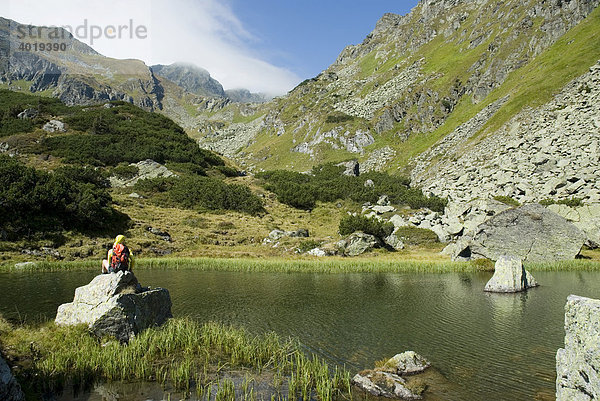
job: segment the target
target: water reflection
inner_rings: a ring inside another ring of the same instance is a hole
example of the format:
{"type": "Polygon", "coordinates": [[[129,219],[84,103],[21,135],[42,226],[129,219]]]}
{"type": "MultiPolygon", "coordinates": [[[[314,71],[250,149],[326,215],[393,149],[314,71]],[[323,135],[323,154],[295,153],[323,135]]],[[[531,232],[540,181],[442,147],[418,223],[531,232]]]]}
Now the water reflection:
{"type": "MultiPolygon", "coordinates": [[[[217,321],[245,327],[257,333],[273,330],[280,335],[297,337],[308,349],[354,371],[373,366],[374,362],[410,348],[426,356],[451,385],[446,386],[438,399],[465,400],[520,400],[551,393],[554,388],[554,354],[563,342],[564,304],[569,293],[600,298],[600,274],[583,272],[571,273],[535,273],[536,279],[542,286],[520,294],[489,294],[482,291],[491,273],[463,274],[290,274],[177,271],[137,271],[138,278],[146,285],[169,288],[173,301],[173,311],[176,316],[189,315],[201,321],[217,321]]],[[[18,274],[0,274],[0,312],[15,318],[15,308],[23,315],[40,315],[53,319],[58,304],[72,300],[74,288],[90,281],[94,272],[18,274]]]]}

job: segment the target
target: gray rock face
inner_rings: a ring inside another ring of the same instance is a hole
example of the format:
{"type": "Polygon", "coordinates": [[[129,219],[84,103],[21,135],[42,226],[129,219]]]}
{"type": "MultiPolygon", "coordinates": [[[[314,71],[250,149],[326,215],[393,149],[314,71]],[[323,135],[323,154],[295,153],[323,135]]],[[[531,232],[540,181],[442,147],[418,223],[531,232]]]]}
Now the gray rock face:
{"type": "Polygon", "coordinates": [[[570,295],[565,306],[565,345],[563,349],[559,349],[556,356],[556,368],[557,372],[556,389],[556,401],[587,401],[596,400],[600,398],[600,335],[600,300],[592,299],[570,295]]]}
{"type": "Polygon", "coordinates": [[[480,257],[497,260],[503,255],[514,255],[525,261],[550,261],[574,259],[579,253],[585,241],[585,236],[583,232],[562,217],[538,204],[530,204],[517,208],[507,210],[496,215],[479,226],[469,245],[471,257],[476,258],[480,257]]]}
{"type": "Polygon", "coordinates": [[[20,386],[12,374],[11,370],[2,357],[0,357],[0,400],[7,401],[21,401],[26,400],[20,386]]]}
{"type": "Polygon", "coordinates": [[[523,291],[533,287],[539,286],[538,284],[530,273],[524,269],[520,258],[512,256],[501,256],[496,262],[494,275],[485,286],[484,291],[489,292],[511,293],[523,291]]]}
{"type": "Polygon", "coordinates": [[[64,123],[58,120],[51,120],[45,124],[42,128],[44,131],[52,133],[57,132],[64,132],[66,131],[64,123]]]}
{"type": "Polygon", "coordinates": [[[342,254],[346,256],[356,256],[380,246],[381,244],[379,240],[373,235],[367,234],[360,232],[355,232],[348,237],[344,240],[338,242],[338,246],[342,254]]]}
{"type": "Polygon", "coordinates": [[[87,285],[76,289],[73,302],[60,305],[58,309],[55,321],[57,325],[68,325],[87,324],[96,335],[112,335],[121,341],[125,342],[146,328],[163,324],[168,318],[172,317],[170,296],[168,290],[160,288],[152,289],[143,289],[132,272],[119,272],[97,276],[87,285]]]}

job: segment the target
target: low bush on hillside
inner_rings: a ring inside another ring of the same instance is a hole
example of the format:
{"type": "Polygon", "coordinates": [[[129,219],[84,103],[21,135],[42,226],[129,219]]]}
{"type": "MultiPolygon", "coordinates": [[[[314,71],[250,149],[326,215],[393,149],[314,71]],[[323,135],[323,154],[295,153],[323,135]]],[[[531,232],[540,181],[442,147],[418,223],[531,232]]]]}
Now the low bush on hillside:
{"type": "Polygon", "coordinates": [[[374,236],[382,240],[390,235],[394,230],[394,226],[392,223],[380,221],[373,217],[369,218],[358,215],[347,215],[341,219],[339,226],[339,233],[344,236],[351,234],[357,231],[360,231],[374,236]]]}
{"type": "Polygon", "coordinates": [[[61,231],[65,229],[75,229],[88,232],[99,231],[107,228],[118,219],[124,219],[111,206],[112,200],[107,190],[108,184],[105,177],[93,169],[68,166],[59,168],[51,173],[37,170],[5,155],[0,155],[0,227],[10,236],[31,236],[39,233],[61,231]]]}
{"type": "Polygon", "coordinates": [[[521,205],[518,201],[513,198],[509,196],[494,196],[494,198],[493,199],[500,202],[505,204],[509,206],[519,207],[521,205]]]}
{"type": "Polygon", "coordinates": [[[179,178],[172,177],[141,180],[136,183],[135,190],[148,195],[158,195],[158,199],[167,205],[190,209],[207,210],[232,210],[256,215],[264,211],[261,199],[252,193],[248,187],[235,184],[227,184],[216,178],[200,176],[184,176],[179,178]]]}
{"type": "Polygon", "coordinates": [[[121,162],[134,163],[148,158],[163,164],[168,161],[180,163],[191,163],[205,168],[224,164],[223,160],[214,153],[199,148],[193,139],[189,138],[181,127],[166,117],[156,113],[150,113],[128,103],[115,102],[111,108],[99,106],[83,108],[75,106],[63,119],[69,128],[81,132],[70,134],[47,137],[41,144],[41,151],[65,158],[66,162],[114,166],[121,162]]]}
{"type": "Polygon", "coordinates": [[[443,211],[447,201],[437,197],[427,197],[418,189],[409,187],[409,180],[403,177],[393,176],[385,173],[373,172],[362,174],[358,177],[342,175],[343,168],[330,163],[313,168],[311,174],[305,174],[282,170],[276,170],[260,173],[256,176],[262,180],[265,188],[277,194],[279,201],[297,208],[310,210],[315,207],[317,201],[332,202],[341,199],[350,199],[357,202],[376,202],[381,194],[387,195],[392,203],[397,204],[408,205],[415,209],[425,207],[435,211],[443,211]]]}
{"type": "Polygon", "coordinates": [[[131,165],[127,163],[120,163],[115,167],[110,170],[110,174],[122,179],[130,179],[136,176],[139,172],[139,168],[135,165],[131,165]]]}
{"type": "Polygon", "coordinates": [[[422,246],[430,244],[434,244],[439,243],[439,239],[436,233],[430,230],[417,227],[407,226],[405,227],[400,227],[396,230],[395,234],[398,238],[402,240],[404,244],[408,245],[417,246],[422,246]]]}
{"type": "Polygon", "coordinates": [[[0,89],[0,137],[23,133],[31,132],[36,128],[40,128],[46,121],[41,117],[43,114],[56,115],[65,111],[68,107],[56,99],[40,97],[11,91],[4,89],[0,89]],[[31,119],[25,118],[18,118],[18,114],[26,109],[33,109],[37,111],[38,116],[31,119]]]}
{"type": "Polygon", "coordinates": [[[582,199],[581,198],[571,197],[573,198],[559,200],[549,199],[545,199],[539,202],[541,205],[548,206],[554,204],[559,204],[564,205],[575,208],[575,207],[579,207],[583,205],[582,199]]]}

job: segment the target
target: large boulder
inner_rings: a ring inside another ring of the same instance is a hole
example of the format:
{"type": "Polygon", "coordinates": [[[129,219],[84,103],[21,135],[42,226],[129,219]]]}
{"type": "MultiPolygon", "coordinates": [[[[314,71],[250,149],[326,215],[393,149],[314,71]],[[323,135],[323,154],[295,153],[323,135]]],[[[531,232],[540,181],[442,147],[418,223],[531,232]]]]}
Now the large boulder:
{"type": "Polygon", "coordinates": [[[338,247],[343,255],[348,256],[357,256],[365,252],[369,251],[373,249],[381,246],[381,241],[372,235],[361,232],[355,232],[345,239],[338,242],[338,247]]]}
{"type": "Polygon", "coordinates": [[[533,277],[523,266],[520,258],[513,256],[501,256],[496,262],[494,275],[485,286],[484,291],[490,292],[511,293],[523,291],[529,288],[538,286],[538,284],[533,277]]]}
{"type": "Polygon", "coordinates": [[[556,401],[588,401],[600,399],[600,339],[600,300],[593,299],[570,295],[565,306],[565,345],[563,349],[559,349],[556,356],[556,401]]]}
{"type": "Polygon", "coordinates": [[[26,400],[20,386],[14,377],[9,367],[6,363],[2,357],[0,357],[0,400],[7,401],[21,401],[26,400]]]}
{"type": "Polygon", "coordinates": [[[65,304],[59,306],[55,322],[59,325],[69,325],[86,324],[97,336],[112,335],[121,341],[125,342],[146,328],[163,324],[168,318],[172,317],[170,296],[168,290],[160,288],[152,289],[142,288],[134,274],[130,272],[120,272],[96,276],[89,284],[76,289],[73,302],[65,304]]]}
{"type": "Polygon", "coordinates": [[[562,217],[538,204],[529,204],[524,206],[504,211],[494,216],[480,225],[477,229],[469,245],[471,258],[486,258],[497,261],[502,255],[514,255],[525,261],[550,261],[574,259],[579,253],[586,239],[585,234],[579,229],[562,217]]]}

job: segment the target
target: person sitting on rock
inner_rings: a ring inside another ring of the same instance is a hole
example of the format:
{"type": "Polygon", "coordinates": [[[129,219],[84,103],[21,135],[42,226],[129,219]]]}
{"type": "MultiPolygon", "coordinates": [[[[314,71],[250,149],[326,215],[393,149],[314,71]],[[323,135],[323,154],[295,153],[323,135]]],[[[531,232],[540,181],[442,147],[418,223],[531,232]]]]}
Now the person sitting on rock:
{"type": "Polygon", "coordinates": [[[125,244],[125,237],[122,235],[117,235],[112,248],[108,252],[107,259],[102,261],[102,274],[111,273],[115,273],[119,271],[132,271],[134,263],[133,254],[125,244]]]}

